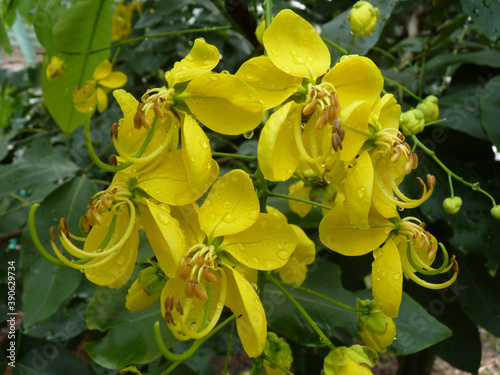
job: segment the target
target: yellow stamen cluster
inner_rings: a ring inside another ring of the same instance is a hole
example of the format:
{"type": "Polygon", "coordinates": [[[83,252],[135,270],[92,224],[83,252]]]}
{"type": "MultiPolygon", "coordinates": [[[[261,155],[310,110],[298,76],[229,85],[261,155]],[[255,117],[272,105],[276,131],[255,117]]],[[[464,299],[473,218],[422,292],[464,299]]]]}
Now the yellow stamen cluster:
{"type": "Polygon", "coordinates": [[[403,154],[408,160],[405,166],[405,173],[409,174],[412,170],[417,168],[418,164],[418,158],[416,154],[411,152],[411,148],[404,140],[404,135],[399,130],[392,128],[385,128],[377,132],[376,136],[375,145],[377,148],[373,155],[391,153],[390,160],[394,163],[398,161],[403,154]]]}
{"type": "Polygon", "coordinates": [[[414,243],[418,243],[418,250],[422,250],[427,246],[427,258],[430,260],[434,259],[436,254],[437,248],[436,242],[432,240],[432,236],[429,231],[422,229],[426,224],[417,218],[413,217],[406,217],[402,219],[398,232],[400,235],[404,235],[414,243]]]}
{"type": "Polygon", "coordinates": [[[175,91],[174,89],[167,89],[164,87],[160,88],[156,88],[148,90],[142,97],[141,99],[143,103],[142,104],[141,110],[143,110],[145,114],[152,108],[153,111],[158,119],[162,119],[164,117],[165,113],[170,111],[170,109],[174,104],[173,95],[175,91]]]}

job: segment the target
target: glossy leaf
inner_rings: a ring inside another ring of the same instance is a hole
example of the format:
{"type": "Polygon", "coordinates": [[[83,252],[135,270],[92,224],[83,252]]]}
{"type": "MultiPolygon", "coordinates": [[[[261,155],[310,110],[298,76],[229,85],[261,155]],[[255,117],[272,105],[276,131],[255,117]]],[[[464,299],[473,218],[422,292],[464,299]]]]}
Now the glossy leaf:
{"type": "Polygon", "coordinates": [[[481,118],[482,124],[490,140],[496,145],[497,149],[500,149],[500,129],[498,125],[498,120],[500,117],[500,92],[499,88],[500,84],[500,76],[496,76],[489,81],[484,87],[482,91],[480,104],[481,110],[481,118]]]}
{"type": "Polygon", "coordinates": [[[497,41],[500,34],[500,20],[497,15],[500,13],[500,5],[497,1],[491,0],[461,0],[463,8],[472,19],[477,27],[488,37],[493,41],[497,41]]]}

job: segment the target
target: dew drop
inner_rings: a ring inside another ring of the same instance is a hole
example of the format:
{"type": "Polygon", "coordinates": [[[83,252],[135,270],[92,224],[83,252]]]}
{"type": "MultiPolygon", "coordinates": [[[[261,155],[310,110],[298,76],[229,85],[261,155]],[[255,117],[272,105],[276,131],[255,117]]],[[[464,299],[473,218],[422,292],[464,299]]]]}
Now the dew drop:
{"type": "Polygon", "coordinates": [[[366,187],[362,186],[363,187],[359,187],[357,190],[358,197],[361,198],[365,196],[366,194],[366,187]]]}
{"type": "Polygon", "coordinates": [[[380,258],[383,254],[383,250],[379,248],[375,250],[374,249],[373,255],[375,259],[376,260],[380,258]]]}
{"type": "Polygon", "coordinates": [[[157,215],[157,218],[160,222],[161,223],[165,225],[168,225],[170,221],[170,218],[166,215],[161,213],[157,215]]]}
{"type": "Polygon", "coordinates": [[[253,211],[252,213],[248,214],[248,219],[253,221],[257,219],[259,215],[259,211],[257,210],[253,211]]]}
{"type": "Polygon", "coordinates": [[[225,201],[223,204],[223,207],[227,209],[231,207],[232,205],[233,204],[229,201],[225,201]]]}
{"type": "Polygon", "coordinates": [[[255,79],[255,75],[251,72],[246,72],[245,75],[246,79],[250,80],[254,80],[255,79]]]}
{"type": "Polygon", "coordinates": [[[278,56],[278,52],[273,48],[272,50],[271,48],[271,52],[274,56],[278,56]]]}
{"type": "Polygon", "coordinates": [[[376,272],[379,273],[381,272],[381,267],[379,267],[381,266],[377,267],[376,272]]]}
{"type": "Polygon", "coordinates": [[[205,141],[200,141],[200,146],[205,149],[209,148],[208,147],[208,143],[205,141]]]}
{"type": "Polygon", "coordinates": [[[259,264],[261,263],[261,260],[259,258],[255,257],[253,257],[252,260],[254,263],[259,264]]]}
{"type": "Polygon", "coordinates": [[[249,139],[251,139],[254,135],[254,131],[252,130],[249,131],[243,134],[244,138],[249,139]]]}
{"type": "Polygon", "coordinates": [[[278,258],[283,259],[281,260],[286,260],[288,259],[290,255],[289,252],[285,251],[279,251],[277,254],[278,258]]]}
{"type": "Polygon", "coordinates": [[[386,271],[385,273],[384,271],[382,274],[382,278],[383,276],[385,278],[387,275],[386,271]]]}
{"type": "Polygon", "coordinates": [[[399,273],[395,273],[393,276],[393,277],[395,280],[399,280],[401,278],[401,274],[399,273]]]}
{"type": "Polygon", "coordinates": [[[197,161],[196,160],[196,158],[194,155],[190,157],[190,160],[193,162],[197,161]]]}
{"type": "Polygon", "coordinates": [[[236,220],[234,215],[230,214],[227,214],[225,215],[223,220],[228,223],[231,223],[235,221],[236,220]]]}
{"type": "Polygon", "coordinates": [[[248,264],[248,260],[245,258],[241,258],[241,263],[245,264],[246,266],[248,264]]]}
{"type": "Polygon", "coordinates": [[[282,69],[282,71],[288,74],[291,74],[292,73],[292,69],[288,66],[283,66],[282,69]]]}

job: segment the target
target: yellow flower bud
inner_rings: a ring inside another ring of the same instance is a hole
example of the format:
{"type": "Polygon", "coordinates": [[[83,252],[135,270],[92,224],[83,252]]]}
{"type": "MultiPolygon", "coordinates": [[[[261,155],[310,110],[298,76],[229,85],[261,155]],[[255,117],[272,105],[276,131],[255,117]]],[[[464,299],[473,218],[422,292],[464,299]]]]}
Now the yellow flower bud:
{"type": "Polygon", "coordinates": [[[423,131],[425,124],[424,113],[419,109],[412,109],[406,112],[405,112],[400,115],[400,127],[404,135],[411,136],[419,133],[423,131]]]}
{"type": "Polygon", "coordinates": [[[62,55],[56,55],[52,57],[50,62],[47,67],[46,71],[46,75],[48,80],[53,80],[61,77],[65,74],[67,67],[65,59],[62,55]]]}
{"type": "MultiPolygon", "coordinates": [[[[289,370],[293,360],[292,353],[289,345],[284,340],[280,338],[273,332],[268,332],[266,344],[264,350],[265,355],[281,365],[289,370]]],[[[266,360],[264,360],[263,365],[268,375],[279,375],[283,374],[283,371],[266,360]]]]}
{"type": "Polygon", "coordinates": [[[453,196],[455,197],[450,197],[446,198],[443,202],[443,207],[446,213],[451,214],[455,214],[460,210],[462,203],[462,199],[457,196],[453,196]]]}
{"type": "Polygon", "coordinates": [[[360,38],[366,37],[372,34],[380,17],[380,13],[379,9],[372,6],[369,2],[365,1],[358,1],[353,7],[349,14],[348,18],[353,35],[360,38]]]}
{"type": "Polygon", "coordinates": [[[490,212],[491,212],[491,214],[494,218],[499,219],[500,219],[500,205],[497,205],[493,207],[490,212]]]}
{"type": "Polygon", "coordinates": [[[363,300],[357,299],[357,308],[366,310],[363,312],[358,312],[358,316],[356,320],[356,325],[359,333],[364,343],[373,349],[380,353],[386,352],[388,346],[393,342],[396,332],[396,328],[392,319],[384,315],[378,306],[376,301],[372,300],[363,300]]]}
{"type": "Polygon", "coordinates": [[[154,304],[159,298],[166,281],[166,277],[160,269],[156,266],[152,266],[142,270],[129,289],[126,298],[126,308],[131,311],[142,311],[154,304]]]}
{"type": "Polygon", "coordinates": [[[378,355],[373,349],[359,345],[354,345],[348,348],[346,347],[338,347],[331,351],[325,359],[324,364],[324,375],[350,375],[354,374],[359,375],[368,375],[372,374],[371,367],[375,366],[375,362],[378,355]]]}
{"type": "Polygon", "coordinates": [[[436,120],[439,116],[438,98],[434,95],[430,95],[425,98],[424,101],[417,105],[417,109],[420,109],[424,114],[424,119],[426,123],[431,122],[436,120]]]}
{"type": "Polygon", "coordinates": [[[259,43],[263,45],[263,35],[266,28],[265,25],[265,21],[264,17],[262,17],[260,22],[255,31],[255,35],[259,43]]]}

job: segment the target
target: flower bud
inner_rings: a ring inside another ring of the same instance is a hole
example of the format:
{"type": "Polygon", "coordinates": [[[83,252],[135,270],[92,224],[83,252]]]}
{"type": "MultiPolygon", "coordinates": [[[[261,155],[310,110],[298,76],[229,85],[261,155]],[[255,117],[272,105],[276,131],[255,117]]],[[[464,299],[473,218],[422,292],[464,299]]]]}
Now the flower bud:
{"type": "Polygon", "coordinates": [[[159,298],[166,281],[166,277],[160,269],[156,266],[152,266],[142,270],[129,289],[126,298],[126,308],[131,311],[141,311],[153,305],[159,298]]]}
{"type": "Polygon", "coordinates": [[[400,127],[404,135],[411,136],[419,133],[423,131],[425,124],[424,113],[419,109],[412,109],[406,112],[400,114],[400,127]]]}
{"type": "Polygon", "coordinates": [[[47,67],[46,72],[46,76],[48,80],[53,80],[61,77],[65,74],[67,67],[66,62],[63,56],[61,55],[56,55],[52,57],[50,62],[47,67]]]}
{"type": "Polygon", "coordinates": [[[262,17],[260,22],[255,31],[255,35],[258,41],[262,46],[263,44],[263,35],[266,28],[265,18],[263,17],[262,17]]]}
{"type": "Polygon", "coordinates": [[[490,211],[492,216],[497,219],[500,219],[500,205],[495,205],[490,211]]]}
{"type": "Polygon", "coordinates": [[[392,319],[384,315],[374,300],[362,300],[358,299],[356,304],[358,309],[364,309],[364,312],[358,312],[358,316],[356,320],[356,325],[359,333],[364,343],[376,351],[380,353],[386,352],[388,346],[393,342],[396,332],[395,324],[392,319]]]}
{"type": "Polygon", "coordinates": [[[354,374],[359,375],[368,375],[373,374],[370,368],[374,366],[378,355],[373,349],[359,345],[354,345],[348,348],[346,347],[338,347],[331,351],[325,359],[323,371],[325,375],[350,375],[354,374]]]}
{"type": "Polygon", "coordinates": [[[445,212],[449,214],[455,214],[460,210],[462,203],[462,199],[457,196],[453,196],[455,197],[450,197],[446,198],[443,202],[443,207],[445,212]]]}
{"type": "Polygon", "coordinates": [[[424,101],[417,105],[417,109],[420,109],[424,114],[424,119],[426,123],[431,122],[436,120],[439,116],[438,98],[434,95],[430,95],[425,98],[424,101]]]}
{"type": "Polygon", "coordinates": [[[366,37],[372,34],[380,17],[380,13],[379,9],[372,6],[369,2],[365,1],[358,1],[353,7],[349,14],[348,18],[352,32],[355,37],[361,38],[366,37]]]}
{"type": "MultiPolygon", "coordinates": [[[[267,337],[266,344],[264,350],[265,355],[281,365],[289,370],[293,360],[292,353],[289,345],[284,340],[280,338],[273,332],[268,332],[267,337]]],[[[284,372],[279,368],[275,366],[268,361],[264,360],[263,365],[268,375],[280,375],[284,372]]]]}

